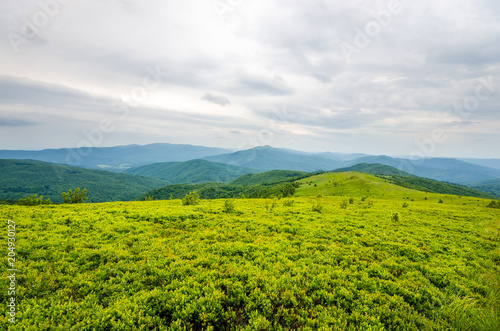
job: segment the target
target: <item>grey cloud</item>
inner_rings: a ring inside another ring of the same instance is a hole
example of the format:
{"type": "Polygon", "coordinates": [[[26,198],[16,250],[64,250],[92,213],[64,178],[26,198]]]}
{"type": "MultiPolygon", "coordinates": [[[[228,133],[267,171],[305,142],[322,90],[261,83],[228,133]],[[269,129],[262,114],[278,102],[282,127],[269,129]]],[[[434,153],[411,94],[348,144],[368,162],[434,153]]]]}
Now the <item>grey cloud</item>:
{"type": "Polygon", "coordinates": [[[97,111],[102,111],[105,107],[109,107],[111,100],[101,97],[92,95],[88,93],[67,87],[58,85],[45,83],[22,78],[4,76],[0,76],[0,104],[9,105],[18,105],[20,104],[32,106],[45,106],[63,108],[68,110],[77,108],[81,109],[97,111]]]}
{"type": "Polygon", "coordinates": [[[0,126],[7,127],[14,127],[31,126],[36,124],[36,122],[22,119],[14,118],[0,118],[0,126]]]}
{"type": "Polygon", "coordinates": [[[221,96],[216,96],[209,93],[206,93],[201,99],[206,101],[209,102],[223,106],[229,105],[230,103],[229,99],[226,98],[221,96]]]}

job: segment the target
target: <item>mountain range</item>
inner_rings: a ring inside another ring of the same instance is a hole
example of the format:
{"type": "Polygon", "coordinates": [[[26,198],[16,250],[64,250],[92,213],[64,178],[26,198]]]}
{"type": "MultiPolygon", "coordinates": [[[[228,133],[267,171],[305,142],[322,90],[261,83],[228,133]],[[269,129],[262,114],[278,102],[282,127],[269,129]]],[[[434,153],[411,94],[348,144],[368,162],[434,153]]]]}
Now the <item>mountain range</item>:
{"type": "Polygon", "coordinates": [[[161,162],[181,162],[230,152],[230,150],[219,148],[178,144],[157,143],[159,144],[139,145],[133,145],[110,147],[100,147],[65,149],[49,149],[38,151],[8,150],[0,150],[0,159],[28,159],[76,166],[93,169],[98,169],[114,171],[121,171],[128,168],[161,162]]]}
{"type": "Polygon", "coordinates": [[[123,173],[123,175],[137,175],[161,181],[165,184],[189,183],[193,184],[211,182],[227,183],[243,175],[259,173],[274,170],[288,170],[307,173],[349,168],[361,164],[377,164],[391,167],[418,177],[470,186],[485,190],[489,193],[500,195],[500,159],[475,159],[429,158],[413,161],[404,158],[381,155],[377,156],[357,153],[347,154],[326,152],[322,153],[311,153],[266,146],[262,146],[236,152],[225,149],[190,145],[162,144],[138,145],[83,149],[57,149],[37,151],[0,151],[0,159],[28,159],[61,164],[74,165],[90,169],[100,169],[123,173]]]}

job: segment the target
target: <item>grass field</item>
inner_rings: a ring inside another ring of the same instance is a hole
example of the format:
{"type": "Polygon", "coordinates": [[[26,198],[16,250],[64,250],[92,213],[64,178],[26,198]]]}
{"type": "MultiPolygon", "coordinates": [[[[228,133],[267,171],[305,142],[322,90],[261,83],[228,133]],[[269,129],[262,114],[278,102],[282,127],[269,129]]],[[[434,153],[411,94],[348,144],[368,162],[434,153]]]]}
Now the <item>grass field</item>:
{"type": "MultiPolygon", "coordinates": [[[[420,193],[402,188],[398,191],[377,190],[374,184],[364,187],[367,178],[354,179],[360,182],[350,190],[345,186],[341,196],[307,196],[288,199],[234,199],[235,213],[223,213],[225,200],[202,200],[197,206],[183,206],[180,200],[28,207],[16,206],[0,206],[0,215],[5,227],[0,240],[7,243],[7,219],[15,220],[17,265],[16,283],[17,321],[14,329],[6,319],[1,320],[0,328],[16,330],[370,330],[498,330],[500,294],[498,280],[500,257],[500,209],[485,208],[489,201],[481,199],[420,193]]],[[[342,187],[342,177],[336,177],[317,183],[316,190],[335,181],[342,187]]],[[[309,193],[315,185],[303,184],[297,191],[298,195],[309,193]]],[[[5,271],[1,286],[8,288],[5,271]]],[[[6,305],[2,305],[1,315],[6,317],[6,305]]]]}
{"type": "Polygon", "coordinates": [[[358,172],[342,172],[340,173],[331,172],[305,178],[298,181],[301,185],[295,192],[295,196],[313,196],[318,194],[325,195],[348,196],[361,197],[384,198],[415,197],[419,198],[423,197],[422,192],[409,189],[399,186],[391,184],[386,180],[375,176],[358,172]]]}

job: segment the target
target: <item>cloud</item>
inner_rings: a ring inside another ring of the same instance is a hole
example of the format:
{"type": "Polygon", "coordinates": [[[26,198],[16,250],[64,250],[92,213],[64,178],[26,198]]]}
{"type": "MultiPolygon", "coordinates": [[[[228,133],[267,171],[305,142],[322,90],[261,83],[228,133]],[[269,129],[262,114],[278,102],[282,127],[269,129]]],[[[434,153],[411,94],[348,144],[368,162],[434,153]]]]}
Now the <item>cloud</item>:
{"type": "MultiPolygon", "coordinates": [[[[83,136],[83,130],[94,130],[102,118],[111,118],[116,125],[116,132],[108,134],[103,144],[159,141],[219,145],[232,149],[240,145],[232,130],[242,132],[241,139],[257,139],[264,130],[274,130],[273,141],[263,143],[297,149],[319,149],[348,152],[353,151],[407,155],[413,150],[415,139],[426,135],[435,128],[445,126],[440,116],[474,94],[481,78],[494,76],[496,92],[480,103],[479,107],[466,118],[453,118],[464,123],[436,153],[459,150],[465,156],[494,156],[481,145],[474,145],[474,137],[482,129],[493,144],[498,145],[500,121],[500,4],[494,0],[454,0],[402,2],[402,12],[391,16],[390,20],[347,62],[340,48],[341,43],[355,44],[355,36],[388,7],[389,0],[376,1],[356,0],[345,2],[314,0],[232,1],[228,10],[221,12],[214,9],[212,2],[151,0],[146,3],[136,0],[109,1],[89,0],[64,4],[48,24],[39,29],[37,36],[20,45],[18,54],[13,51],[7,38],[0,39],[3,66],[0,70],[0,112],[10,114],[0,118],[29,120],[37,124],[36,139],[22,138],[33,134],[23,126],[3,125],[0,141],[6,141],[7,134],[30,147],[35,140],[50,147],[64,141],[75,146],[83,136]],[[118,100],[135,92],[144,94],[143,100],[129,104],[130,115],[124,119],[109,106],[118,100]],[[156,87],[143,90],[149,67],[168,73],[156,87]],[[293,116],[284,125],[272,126],[276,121],[275,111],[284,108],[293,116]],[[462,150],[450,146],[466,139],[471,142],[462,150]],[[183,138],[182,132],[199,132],[183,138]]],[[[35,2],[0,2],[0,31],[20,33],[24,18],[31,19],[40,8],[35,2]]]]}
{"type": "Polygon", "coordinates": [[[209,102],[223,106],[229,105],[230,103],[229,99],[226,98],[222,96],[216,96],[209,93],[204,94],[201,99],[209,102]]]}
{"type": "Polygon", "coordinates": [[[12,118],[0,118],[0,126],[5,127],[12,127],[31,126],[36,124],[36,123],[32,121],[20,119],[12,118]]]}

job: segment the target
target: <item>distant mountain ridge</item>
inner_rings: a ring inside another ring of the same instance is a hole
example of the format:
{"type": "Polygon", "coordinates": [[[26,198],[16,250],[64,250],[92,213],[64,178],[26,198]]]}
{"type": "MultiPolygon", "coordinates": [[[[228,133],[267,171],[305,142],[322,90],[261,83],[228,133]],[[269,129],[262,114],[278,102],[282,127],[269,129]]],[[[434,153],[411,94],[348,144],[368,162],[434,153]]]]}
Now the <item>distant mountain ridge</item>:
{"type": "Polygon", "coordinates": [[[159,144],[139,145],[131,145],[111,147],[96,147],[81,149],[49,149],[38,151],[20,151],[0,150],[0,159],[28,159],[54,163],[64,164],[88,168],[115,171],[121,171],[128,168],[160,162],[182,162],[230,152],[230,150],[219,148],[178,144],[157,143],[159,144]]]}
{"type": "Polygon", "coordinates": [[[361,154],[319,153],[308,153],[263,146],[247,150],[207,157],[203,158],[211,161],[258,169],[263,171],[276,170],[287,170],[311,172],[320,171],[331,171],[351,167],[360,163],[385,165],[420,177],[460,184],[467,184],[475,182],[500,178],[500,169],[496,169],[449,158],[430,158],[416,161],[400,158],[395,158],[383,155],[377,156],[365,156],[361,154]]]}
{"type": "Polygon", "coordinates": [[[335,167],[340,167],[345,163],[341,160],[336,160],[332,158],[327,158],[313,154],[283,149],[275,148],[268,146],[262,146],[246,150],[214,156],[205,157],[204,159],[210,161],[257,169],[264,171],[277,170],[287,170],[311,172],[322,170],[329,170],[335,167]]]}
{"type": "MultiPolygon", "coordinates": [[[[429,158],[415,161],[382,155],[376,156],[357,153],[349,154],[325,152],[321,153],[311,153],[267,146],[262,146],[235,152],[226,149],[187,145],[165,144],[151,144],[142,146],[135,145],[101,148],[92,148],[87,150],[75,149],[67,149],[36,151],[0,151],[0,158],[19,159],[33,159],[55,163],[67,163],[91,169],[103,169],[118,172],[123,172],[127,169],[150,165],[155,163],[176,162],[185,162],[197,159],[249,169],[253,169],[257,172],[263,172],[273,170],[284,170],[310,172],[323,171],[329,171],[348,168],[362,163],[371,164],[382,164],[420,177],[465,185],[471,185],[478,182],[500,179],[500,159],[468,159],[462,160],[450,158],[429,158]]],[[[190,182],[189,176],[195,176],[194,182],[213,181],[221,182],[234,179],[237,174],[241,174],[239,170],[230,175],[230,168],[215,170],[208,176],[195,174],[196,167],[186,164],[186,170],[180,164],[169,170],[170,174],[165,173],[161,178],[169,178],[175,182],[190,182]],[[183,172],[191,173],[191,175],[182,175],[183,172]]],[[[206,164],[198,163],[199,170],[206,173],[206,164]]],[[[152,166],[142,170],[155,168],[159,166],[152,166]]],[[[158,178],[158,173],[150,176],[158,178]]]]}

